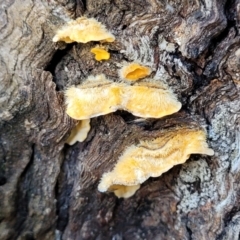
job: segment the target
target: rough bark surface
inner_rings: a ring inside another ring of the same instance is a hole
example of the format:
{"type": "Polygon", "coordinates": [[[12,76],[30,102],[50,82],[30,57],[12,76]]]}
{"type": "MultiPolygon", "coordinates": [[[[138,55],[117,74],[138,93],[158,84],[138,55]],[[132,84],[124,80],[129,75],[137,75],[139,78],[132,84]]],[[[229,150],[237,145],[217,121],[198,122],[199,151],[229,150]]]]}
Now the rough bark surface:
{"type": "Polygon", "coordinates": [[[184,239],[239,239],[240,229],[240,99],[239,95],[240,85],[240,0],[197,0],[193,1],[185,0],[85,0],[0,0],[0,8],[0,182],[0,239],[35,239],[39,240],[54,239],[184,239]],[[153,119],[141,120],[123,111],[92,119],[90,132],[85,142],[69,146],[64,144],[75,122],[65,114],[63,90],[72,85],[81,83],[87,76],[103,73],[114,81],[118,81],[118,70],[122,62],[139,61],[150,66],[153,70],[152,77],[163,81],[169,85],[177,95],[183,106],[179,113],[159,120],[153,119]],[[118,158],[126,147],[143,139],[151,139],[162,129],[188,122],[196,121],[207,130],[209,145],[216,151],[212,158],[198,155],[192,156],[185,164],[175,167],[158,178],[152,178],[145,182],[133,197],[126,199],[118,199],[111,193],[98,193],[97,186],[100,178],[104,172],[112,169],[118,158]],[[53,44],[52,38],[59,27],[66,22],[82,15],[94,17],[104,24],[116,37],[116,42],[109,45],[111,60],[104,62],[96,62],[89,50],[95,44],[53,44]]]}

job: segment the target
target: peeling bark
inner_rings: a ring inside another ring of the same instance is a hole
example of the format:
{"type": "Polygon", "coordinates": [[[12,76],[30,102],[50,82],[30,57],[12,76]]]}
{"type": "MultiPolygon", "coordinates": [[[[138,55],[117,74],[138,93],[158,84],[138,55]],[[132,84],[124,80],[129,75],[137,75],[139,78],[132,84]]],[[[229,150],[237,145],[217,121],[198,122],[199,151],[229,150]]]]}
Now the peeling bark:
{"type": "Polygon", "coordinates": [[[240,0],[189,1],[185,0],[166,1],[148,0],[114,0],[88,1],[26,0],[1,0],[0,8],[0,152],[0,239],[123,239],[238,239],[240,231],[240,188],[238,183],[240,179],[240,96],[240,38],[239,34],[240,20],[240,0]],[[160,119],[152,119],[140,120],[127,112],[121,111],[92,119],[90,133],[85,141],[71,146],[64,144],[76,122],[68,117],[65,112],[63,90],[72,85],[81,83],[87,76],[105,73],[112,81],[118,81],[118,71],[124,62],[138,61],[148,66],[153,70],[151,78],[160,79],[176,93],[183,106],[179,113],[160,119]],[[101,193],[97,191],[97,186],[103,173],[112,169],[118,158],[127,146],[157,136],[160,130],[187,123],[197,124],[207,129],[209,146],[216,152],[212,158],[193,154],[184,165],[174,167],[160,177],[147,180],[132,198],[126,199],[118,199],[111,193],[101,193]],[[110,61],[96,62],[90,50],[96,43],[78,44],[53,44],[52,38],[59,27],[65,22],[83,15],[99,19],[115,36],[117,40],[109,45],[110,61]]]}

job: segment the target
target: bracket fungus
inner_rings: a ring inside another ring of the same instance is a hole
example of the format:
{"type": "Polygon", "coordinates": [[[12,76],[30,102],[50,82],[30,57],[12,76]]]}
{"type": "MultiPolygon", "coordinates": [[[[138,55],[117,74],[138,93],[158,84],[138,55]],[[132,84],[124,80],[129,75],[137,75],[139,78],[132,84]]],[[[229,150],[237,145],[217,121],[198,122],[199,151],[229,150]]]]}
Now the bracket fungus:
{"type": "Polygon", "coordinates": [[[181,104],[170,90],[162,84],[155,82],[146,81],[136,85],[131,85],[120,83],[111,82],[103,75],[91,76],[82,84],[77,87],[72,87],[65,91],[66,96],[67,114],[71,117],[78,120],[86,119],[110,113],[120,109],[128,111],[137,116],[145,118],[160,118],[164,116],[172,114],[180,110],[181,104]]]}
{"type": "Polygon", "coordinates": [[[106,79],[106,78],[103,74],[95,76],[89,76],[87,80],[82,84],[77,87],[72,87],[66,90],[65,94],[66,96],[66,103],[67,107],[66,111],[69,116],[77,120],[89,119],[94,117],[107,114],[116,111],[120,102],[119,88],[116,84],[112,84],[112,82],[106,79]]]}
{"type": "Polygon", "coordinates": [[[57,31],[56,35],[53,38],[53,42],[63,41],[67,43],[77,42],[80,43],[86,43],[91,41],[112,42],[115,40],[115,37],[108,31],[104,25],[93,18],[80,17],[75,20],[70,20],[67,24],[57,31]]]}
{"type": "Polygon", "coordinates": [[[175,165],[184,163],[189,158],[190,154],[200,154],[213,155],[214,151],[207,146],[206,139],[206,135],[204,131],[200,129],[193,129],[189,127],[184,127],[186,128],[172,129],[163,131],[158,138],[148,141],[141,141],[137,146],[133,145],[127,148],[119,159],[111,172],[104,173],[97,189],[101,192],[112,191],[118,197],[128,198],[133,195],[140,186],[140,184],[147,180],[150,177],[157,177],[170,169],[175,165]]]}
{"type": "Polygon", "coordinates": [[[167,86],[159,82],[151,80],[152,81],[146,80],[146,81],[132,85],[125,85],[121,92],[122,96],[122,109],[126,110],[130,112],[134,115],[139,117],[148,118],[160,118],[174,113],[179,111],[182,105],[181,104],[171,90],[167,88],[167,86]]]}
{"type": "Polygon", "coordinates": [[[98,61],[104,60],[108,60],[110,57],[110,53],[105,50],[105,49],[99,47],[95,47],[91,49],[90,52],[95,54],[95,59],[98,61]]]}
{"type": "Polygon", "coordinates": [[[123,79],[131,81],[136,81],[146,77],[147,76],[151,74],[151,69],[149,67],[143,66],[137,63],[131,63],[121,68],[119,72],[120,77],[123,79]]]}
{"type": "Polygon", "coordinates": [[[72,145],[76,143],[77,141],[82,142],[87,138],[88,133],[90,129],[90,119],[87,119],[80,121],[72,130],[70,135],[66,142],[67,144],[72,145]]]}

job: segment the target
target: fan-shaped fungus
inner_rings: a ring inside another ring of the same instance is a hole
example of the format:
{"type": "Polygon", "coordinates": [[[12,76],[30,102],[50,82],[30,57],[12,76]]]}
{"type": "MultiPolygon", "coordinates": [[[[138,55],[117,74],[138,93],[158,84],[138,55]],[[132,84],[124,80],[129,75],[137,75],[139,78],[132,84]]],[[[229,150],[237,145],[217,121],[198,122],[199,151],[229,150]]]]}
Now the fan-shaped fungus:
{"type": "Polygon", "coordinates": [[[155,81],[146,81],[133,85],[127,85],[123,88],[122,92],[122,108],[132,113],[133,115],[145,118],[160,118],[174,113],[180,110],[181,104],[177,99],[171,90],[166,86],[155,81]]]}
{"type": "Polygon", "coordinates": [[[95,77],[91,76],[86,80],[84,84],[80,85],[77,87],[72,87],[65,91],[67,108],[66,112],[69,116],[73,118],[78,120],[87,119],[101,115],[104,115],[116,111],[121,101],[120,100],[119,87],[115,84],[106,79],[104,75],[99,75],[95,77]]]}
{"type": "Polygon", "coordinates": [[[206,142],[206,136],[204,131],[199,129],[186,128],[174,129],[170,130],[168,129],[162,132],[158,138],[148,141],[142,141],[137,146],[133,145],[127,148],[121,157],[120,157],[112,171],[104,174],[103,175],[98,188],[99,192],[113,191],[116,196],[126,198],[132,196],[138,188],[140,184],[147,180],[150,177],[156,177],[161,176],[161,174],[167,171],[175,165],[184,163],[189,158],[190,154],[201,154],[212,155],[214,154],[213,150],[209,148],[206,142]]]}
{"type": "Polygon", "coordinates": [[[86,119],[81,121],[73,128],[69,137],[66,143],[70,145],[72,145],[76,143],[77,141],[82,142],[86,139],[87,136],[90,129],[90,119],[86,119]]]}
{"type": "Polygon", "coordinates": [[[86,43],[91,41],[112,42],[115,40],[115,37],[108,31],[104,25],[93,18],[80,17],[75,20],[70,20],[67,24],[57,31],[57,32],[53,39],[53,42],[63,41],[67,43],[77,42],[80,43],[86,43]]]}
{"type": "Polygon", "coordinates": [[[145,81],[140,84],[129,86],[131,85],[120,83],[109,82],[104,75],[99,75],[95,77],[90,76],[85,83],[76,87],[72,87],[67,90],[66,93],[67,114],[71,117],[78,120],[86,119],[110,113],[120,109],[128,111],[137,116],[145,118],[158,118],[175,113],[181,108],[181,104],[170,90],[165,86],[156,82],[145,81]]]}

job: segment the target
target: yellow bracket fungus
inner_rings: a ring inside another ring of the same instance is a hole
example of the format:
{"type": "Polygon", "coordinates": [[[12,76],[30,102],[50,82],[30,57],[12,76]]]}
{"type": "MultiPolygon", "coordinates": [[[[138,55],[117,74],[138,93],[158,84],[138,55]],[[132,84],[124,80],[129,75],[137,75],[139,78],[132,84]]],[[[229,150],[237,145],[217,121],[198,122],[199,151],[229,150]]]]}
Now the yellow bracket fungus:
{"type": "Polygon", "coordinates": [[[110,32],[108,32],[105,26],[93,18],[80,17],[75,20],[70,20],[67,24],[57,31],[57,32],[53,39],[53,42],[63,41],[67,43],[77,42],[80,43],[86,43],[92,41],[112,42],[116,39],[115,38],[110,32]]]}
{"type": "Polygon", "coordinates": [[[108,60],[110,57],[110,53],[105,50],[102,48],[94,47],[96,48],[92,48],[91,50],[92,51],[90,52],[95,54],[95,59],[98,61],[104,60],[108,60]]]}
{"type": "Polygon", "coordinates": [[[90,119],[86,119],[81,121],[73,128],[69,137],[66,142],[67,144],[72,145],[76,143],[77,141],[82,142],[86,139],[87,136],[90,129],[90,119]]]}
{"type": "Polygon", "coordinates": [[[151,71],[151,69],[149,67],[143,66],[137,63],[130,63],[122,68],[119,72],[120,77],[123,79],[131,81],[136,81],[146,77],[146,76],[150,75],[151,71]]]}
{"type": "Polygon", "coordinates": [[[157,138],[150,141],[141,141],[137,146],[133,145],[127,148],[121,157],[120,157],[112,171],[104,174],[99,184],[98,189],[100,192],[111,191],[118,197],[126,198],[131,197],[140,186],[140,184],[147,180],[150,177],[157,177],[170,169],[175,165],[184,163],[189,158],[190,154],[200,154],[213,155],[214,151],[208,147],[206,140],[206,136],[203,130],[189,128],[184,128],[168,130],[166,132],[162,132],[160,137],[157,138]]]}
{"type": "Polygon", "coordinates": [[[160,118],[164,116],[170,115],[180,110],[181,104],[177,99],[173,93],[165,85],[155,82],[145,81],[138,84],[132,85],[125,85],[121,91],[122,97],[122,109],[126,110],[132,113],[133,115],[145,118],[160,118]]]}
{"type": "Polygon", "coordinates": [[[112,82],[106,79],[104,75],[99,75],[95,77],[90,76],[85,83],[76,87],[72,87],[65,91],[67,108],[66,112],[69,116],[73,118],[78,120],[87,119],[101,115],[104,115],[116,111],[120,102],[119,88],[116,84],[112,84],[112,82]]]}
{"type": "Polygon", "coordinates": [[[67,114],[71,117],[78,120],[86,119],[110,113],[120,109],[128,111],[137,116],[145,118],[160,118],[164,116],[172,114],[180,110],[181,104],[177,99],[173,93],[162,84],[155,82],[145,81],[140,84],[129,86],[131,85],[120,83],[115,83],[106,79],[104,75],[99,75],[95,77],[89,77],[85,83],[76,87],[69,88],[65,93],[66,96],[67,114]]]}

